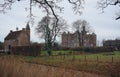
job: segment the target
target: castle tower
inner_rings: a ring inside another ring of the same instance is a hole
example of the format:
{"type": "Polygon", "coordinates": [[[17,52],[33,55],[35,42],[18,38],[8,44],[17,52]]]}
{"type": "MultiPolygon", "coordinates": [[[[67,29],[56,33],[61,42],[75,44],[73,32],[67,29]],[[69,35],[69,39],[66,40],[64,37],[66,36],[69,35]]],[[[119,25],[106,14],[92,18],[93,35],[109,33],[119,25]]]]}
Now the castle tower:
{"type": "Polygon", "coordinates": [[[25,29],[28,37],[30,41],[30,30],[29,21],[26,25],[26,29],[25,29]]]}
{"type": "Polygon", "coordinates": [[[26,30],[29,30],[30,31],[29,21],[26,26],[26,30]]]}

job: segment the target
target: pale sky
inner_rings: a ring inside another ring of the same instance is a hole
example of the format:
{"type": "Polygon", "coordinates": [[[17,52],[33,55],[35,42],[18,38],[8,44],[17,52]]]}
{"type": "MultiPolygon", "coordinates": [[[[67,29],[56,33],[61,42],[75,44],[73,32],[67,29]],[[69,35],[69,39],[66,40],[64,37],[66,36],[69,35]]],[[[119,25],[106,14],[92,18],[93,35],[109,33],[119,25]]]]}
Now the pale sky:
{"type": "MultiPolygon", "coordinates": [[[[62,4],[60,5],[65,6],[64,12],[61,14],[59,15],[64,18],[67,22],[69,26],[70,25],[75,21],[79,19],[83,19],[88,21],[92,27],[92,28],[97,35],[97,39],[98,41],[102,41],[104,39],[113,39],[120,38],[120,20],[115,20],[116,15],[115,15],[117,11],[118,12],[117,8],[119,9],[120,9],[119,7],[115,8],[117,7],[111,6],[113,7],[109,7],[103,11],[105,11],[105,12],[101,14],[101,11],[97,9],[97,1],[99,0],[85,0],[84,8],[83,10],[83,14],[81,15],[75,15],[71,9],[71,7],[70,5],[65,3],[65,2],[62,4]]],[[[23,0],[24,1],[19,2],[16,2],[16,3],[12,5],[12,9],[7,11],[7,13],[5,14],[0,13],[0,21],[1,19],[0,26],[0,41],[4,41],[5,36],[6,37],[10,30],[11,30],[15,31],[17,26],[19,29],[20,30],[25,27],[29,18],[27,18],[29,14],[29,11],[25,11],[25,8],[29,8],[28,2],[23,0]]],[[[35,27],[40,19],[45,16],[44,12],[36,7],[33,8],[35,19],[35,23],[32,27],[31,25],[31,41],[37,42],[41,42],[44,41],[40,39],[35,32],[35,27]]],[[[59,37],[58,41],[61,41],[59,37]]]]}

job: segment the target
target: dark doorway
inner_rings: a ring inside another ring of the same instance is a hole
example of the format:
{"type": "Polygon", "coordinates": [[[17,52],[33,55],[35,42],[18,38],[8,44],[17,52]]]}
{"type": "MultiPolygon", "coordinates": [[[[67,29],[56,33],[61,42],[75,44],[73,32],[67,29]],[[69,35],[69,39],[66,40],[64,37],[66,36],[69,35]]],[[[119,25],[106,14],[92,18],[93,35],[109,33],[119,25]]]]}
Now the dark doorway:
{"type": "Polygon", "coordinates": [[[11,45],[8,45],[8,49],[7,53],[10,54],[11,50],[11,45]]]}

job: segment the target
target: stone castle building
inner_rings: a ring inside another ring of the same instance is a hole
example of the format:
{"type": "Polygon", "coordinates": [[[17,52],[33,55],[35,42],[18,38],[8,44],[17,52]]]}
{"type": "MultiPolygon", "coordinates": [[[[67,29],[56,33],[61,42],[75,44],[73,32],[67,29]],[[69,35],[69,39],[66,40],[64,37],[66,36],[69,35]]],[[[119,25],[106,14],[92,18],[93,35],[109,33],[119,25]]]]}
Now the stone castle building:
{"type": "Polygon", "coordinates": [[[18,30],[18,28],[16,28],[16,31],[14,31],[10,30],[10,33],[5,37],[4,42],[4,46],[5,50],[8,50],[12,48],[10,47],[21,46],[29,46],[30,44],[30,27],[28,22],[25,29],[24,27],[22,30],[18,30]]]}
{"type": "Polygon", "coordinates": [[[89,34],[88,35],[86,29],[85,31],[85,26],[83,26],[83,30],[81,32],[77,31],[75,33],[71,33],[67,32],[69,33],[64,32],[62,35],[62,47],[68,47],[72,48],[81,47],[95,47],[96,45],[96,34],[95,33],[89,34]]]}

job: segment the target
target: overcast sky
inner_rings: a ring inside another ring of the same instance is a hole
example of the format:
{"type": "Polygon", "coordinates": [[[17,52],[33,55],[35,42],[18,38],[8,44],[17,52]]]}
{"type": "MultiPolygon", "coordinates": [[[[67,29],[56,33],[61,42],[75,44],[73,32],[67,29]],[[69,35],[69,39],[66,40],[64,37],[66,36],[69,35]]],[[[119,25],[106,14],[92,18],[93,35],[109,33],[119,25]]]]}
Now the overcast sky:
{"type": "MultiPolygon", "coordinates": [[[[120,38],[120,20],[115,20],[116,15],[115,15],[118,11],[116,7],[112,6],[113,7],[109,7],[103,11],[105,11],[106,12],[101,14],[101,11],[97,9],[97,1],[99,0],[85,0],[84,9],[83,8],[83,13],[80,17],[80,15],[75,15],[71,9],[71,7],[70,5],[65,3],[65,2],[62,4],[60,5],[65,5],[65,8],[63,13],[59,15],[61,16],[67,21],[68,25],[70,25],[75,21],[79,19],[83,19],[88,21],[90,24],[90,25],[94,31],[97,35],[97,40],[100,41],[104,39],[113,39],[120,38]]],[[[15,32],[17,26],[19,29],[20,30],[25,27],[29,18],[27,17],[29,14],[29,12],[24,10],[26,9],[24,8],[29,8],[28,3],[29,2],[22,1],[20,2],[16,2],[16,3],[12,5],[12,9],[6,12],[8,13],[4,14],[0,14],[0,41],[4,41],[4,39],[9,32],[10,30],[14,30],[15,32]]],[[[31,41],[37,42],[41,42],[44,40],[39,39],[39,38],[35,32],[35,27],[40,19],[45,15],[42,11],[43,10],[40,10],[36,8],[33,9],[35,17],[36,15],[35,19],[35,23],[32,27],[31,25],[31,41]]],[[[60,39],[57,40],[60,41],[60,39]]]]}

